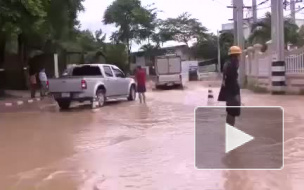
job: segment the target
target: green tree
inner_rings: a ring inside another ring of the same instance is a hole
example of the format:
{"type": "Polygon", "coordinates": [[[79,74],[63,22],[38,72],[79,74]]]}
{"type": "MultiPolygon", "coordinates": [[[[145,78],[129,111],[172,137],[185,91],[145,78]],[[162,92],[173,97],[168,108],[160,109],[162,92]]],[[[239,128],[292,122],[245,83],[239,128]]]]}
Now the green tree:
{"type": "MultiPolygon", "coordinates": [[[[131,50],[131,44],[132,40],[141,39],[149,36],[148,28],[152,27],[151,22],[155,16],[151,14],[151,10],[146,8],[142,6],[140,0],[115,0],[106,10],[104,16],[103,22],[106,24],[114,24],[118,27],[118,31],[114,32],[111,38],[114,41],[123,43],[127,46],[128,58],[131,50]]],[[[127,63],[130,64],[130,59],[127,63]]]]}
{"type": "Polygon", "coordinates": [[[23,68],[27,63],[27,58],[32,49],[38,49],[52,52],[57,51],[57,47],[59,47],[60,43],[71,36],[70,34],[74,31],[74,27],[79,24],[77,20],[77,13],[83,9],[82,4],[82,0],[65,1],[59,0],[28,0],[24,1],[8,0],[1,0],[0,5],[0,68],[3,64],[6,43],[10,40],[10,42],[16,40],[18,45],[17,47],[20,60],[20,66],[23,68]]]}
{"type": "MultiPolygon", "coordinates": [[[[198,42],[194,44],[191,48],[192,52],[195,56],[196,58],[205,59],[217,59],[218,53],[218,37],[213,34],[210,34],[206,37],[198,40],[198,42]]],[[[221,58],[221,64],[223,64],[228,58],[228,52],[229,48],[233,45],[234,41],[233,33],[229,32],[222,32],[219,38],[220,42],[221,58]]]]}
{"type": "MultiPolygon", "coordinates": [[[[271,40],[271,15],[268,11],[268,13],[266,13],[265,18],[264,18],[257,22],[253,24],[251,30],[252,32],[249,38],[249,43],[252,45],[256,43],[264,44],[268,41],[271,40]]],[[[286,46],[288,44],[297,45],[297,42],[299,38],[298,31],[299,28],[296,24],[292,23],[290,19],[285,18],[284,22],[285,42],[286,46]]]]}
{"type": "Polygon", "coordinates": [[[298,46],[302,47],[304,44],[304,25],[302,25],[299,30],[298,35],[299,35],[298,46]]]}
{"type": "Polygon", "coordinates": [[[217,36],[213,35],[214,34],[209,34],[208,36],[198,40],[198,42],[194,44],[191,48],[191,49],[193,53],[196,58],[211,59],[217,58],[217,53],[218,49],[217,40],[218,40],[217,36]]]}
{"type": "Polygon", "coordinates": [[[225,32],[221,33],[220,37],[220,41],[221,57],[221,63],[223,66],[224,62],[228,59],[228,52],[230,47],[234,45],[234,36],[232,32],[225,32]]]}
{"type": "Polygon", "coordinates": [[[126,72],[129,70],[128,59],[128,55],[126,50],[126,46],[123,44],[107,44],[106,43],[104,52],[107,64],[108,63],[113,64],[117,66],[126,72]]]}
{"type": "MultiPolygon", "coordinates": [[[[26,49],[24,44],[30,40],[26,40],[26,36],[32,35],[32,31],[36,31],[39,27],[43,21],[46,16],[45,6],[48,4],[48,0],[36,0],[20,1],[2,0],[0,3],[0,68],[2,68],[4,63],[4,58],[7,41],[9,39],[13,36],[17,36],[18,42],[18,51],[23,71],[24,62],[26,57],[26,49]]],[[[0,80],[4,81],[3,71],[0,74],[0,80]]],[[[3,89],[4,83],[0,81],[0,89],[3,89]]]]}
{"type": "Polygon", "coordinates": [[[161,22],[160,29],[162,35],[167,37],[167,39],[173,39],[173,40],[178,42],[182,42],[189,46],[188,42],[194,39],[198,40],[200,38],[207,37],[207,28],[203,26],[202,25],[197,19],[193,18],[190,17],[192,16],[188,13],[184,13],[182,14],[176,18],[169,18],[161,22]]]}
{"type": "Polygon", "coordinates": [[[58,51],[59,46],[60,47],[61,43],[66,41],[73,40],[79,35],[78,30],[75,30],[75,26],[79,26],[79,21],[77,20],[77,16],[78,12],[85,10],[82,4],[83,0],[64,1],[60,0],[52,0],[47,7],[47,18],[46,18],[40,34],[44,32],[45,41],[49,43],[46,44],[54,47],[52,48],[45,47],[48,49],[52,49],[50,51],[54,52],[58,51]]]}

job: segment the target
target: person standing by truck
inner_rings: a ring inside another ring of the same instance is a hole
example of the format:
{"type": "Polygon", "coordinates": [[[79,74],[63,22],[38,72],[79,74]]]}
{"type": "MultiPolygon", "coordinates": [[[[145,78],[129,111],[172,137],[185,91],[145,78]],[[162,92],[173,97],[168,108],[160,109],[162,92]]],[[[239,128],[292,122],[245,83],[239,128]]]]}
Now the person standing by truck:
{"type": "Polygon", "coordinates": [[[140,102],[141,103],[146,103],[146,99],[145,95],[146,89],[146,73],[144,69],[143,70],[141,66],[138,66],[136,71],[135,78],[135,79],[137,83],[137,91],[139,96],[140,102]]]}
{"type": "Polygon", "coordinates": [[[42,68],[39,73],[39,78],[41,86],[40,93],[41,97],[42,97],[46,96],[47,90],[47,79],[48,81],[47,76],[45,72],[45,70],[46,69],[42,68]]]}
{"type": "Polygon", "coordinates": [[[219,96],[218,101],[225,101],[227,106],[226,111],[227,112],[226,123],[232,126],[235,126],[235,118],[239,116],[240,116],[241,112],[240,105],[241,107],[240,88],[238,81],[238,70],[239,66],[240,56],[242,52],[241,48],[237,46],[232,46],[229,50],[229,61],[224,64],[223,73],[223,81],[219,96]],[[233,108],[229,107],[233,105],[233,108]]]}
{"type": "Polygon", "coordinates": [[[37,74],[33,64],[29,64],[29,76],[30,88],[31,98],[35,98],[36,94],[37,86],[37,74]]]}

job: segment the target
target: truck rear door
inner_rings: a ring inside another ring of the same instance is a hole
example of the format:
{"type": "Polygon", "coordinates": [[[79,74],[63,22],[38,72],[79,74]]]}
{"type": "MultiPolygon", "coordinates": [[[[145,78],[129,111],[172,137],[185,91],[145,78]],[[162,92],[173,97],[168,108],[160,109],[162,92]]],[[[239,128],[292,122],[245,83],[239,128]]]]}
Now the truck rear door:
{"type": "Polygon", "coordinates": [[[163,58],[158,58],[156,62],[156,73],[159,75],[165,75],[169,73],[169,63],[167,58],[165,57],[163,58]]]}
{"type": "Polygon", "coordinates": [[[169,74],[180,74],[181,72],[181,58],[179,57],[169,57],[168,60],[169,64],[168,62],[169,68],[169,74]]]}
{"type": "Polygon", "coordinates": [[[157,74],[162,75],[179,74],[181,73],[181,58],[177,56],[172,57],[174,56],[169,57],[169,56],[167,57],[162,57],[157,59],[156,64],[156,70],[157,74]]]}

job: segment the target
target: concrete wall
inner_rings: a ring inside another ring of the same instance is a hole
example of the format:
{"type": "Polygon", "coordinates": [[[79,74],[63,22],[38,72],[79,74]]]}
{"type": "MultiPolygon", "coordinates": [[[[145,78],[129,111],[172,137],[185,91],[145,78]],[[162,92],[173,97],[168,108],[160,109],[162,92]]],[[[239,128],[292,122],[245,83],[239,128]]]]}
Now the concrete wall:
{"type": "Polygon", "coordinates": [[[287,88],[288,92],[293,93],[300,94],[298,93],[303,94],[304,92],[304,74],[287,74],[287,79],[286,84],[287,82],[287,88]]]}
{"type": "MultiPolygon", "coordinates": [[[[246,74],[247,84],[248,88],[253,89],[263,89],[266,91],[270,91],[272,86],[271,77],[271,68],[272,58],[275,53],[272,49],[272,45],[269,41],[268,46],[268,50],[265,52],[261,52],[262,45],[257,44],[253,47],[250,47],[244,51],[246,57],[245,61],[246,69],[246,74]]],[[[286,60],[285,65],[286,63],[286,89],[287,93],[298,94],[304,92],[304,61],[303,56],[304,52],[304,48],[294,50],[285,52],[286,60]]]]}

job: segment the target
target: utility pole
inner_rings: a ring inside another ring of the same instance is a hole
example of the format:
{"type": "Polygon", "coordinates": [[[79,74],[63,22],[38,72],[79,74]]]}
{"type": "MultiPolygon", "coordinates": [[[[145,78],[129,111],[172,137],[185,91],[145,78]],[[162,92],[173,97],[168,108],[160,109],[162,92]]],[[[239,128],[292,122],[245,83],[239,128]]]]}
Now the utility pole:
{"type": "Polygon", "coordinates": [[[286,81],[285,70],[285,60],[284,49],[285,51],[284,45],[285,47],[284,40],[284,26],[283,5],[283,0],[271,0],[271,4],[272,18],[271,23],[272,21],[272,38],[273,48],[272,73],[271,79],[272,83],[272,94],[284,94],[285,92],[286,81]]]}
{"type": "Polygon", "coordinates": [[[252,0],[252,12],[253,10],[252,14],[253,13],[252,17],[253,15],[253,23],[256,23],[257,21],[257,4],[256,0],[252,0]]]}
{"type": "Polygon", "coordinates": [[[233,12],[233,16],[234,30],[234,34],[233,32],[234,36],[234,44],[237,44],[238,40],[237,39],[237,6],[236,8],[237,2],[239,0],[232,0],[233,4],[232,3],[233,12]]]}
{"type": "MultiPolygon", "coordinates": [[[[243,13],[243,8],[244,8],[243,4],[243,0],[235,0],[235,5],[237,13],[236,16],[237,14],[236,22],[237,20],[237,29],[236,27],[237,33],[237,44],[243,51],[245,46],[244,41],[244,30],[243,13]]],[[[244,61],[245,63],[245,57],[243,53],[241,56],[240,62],[241,62],[239,70],[239,82],[241,87],[244,87],[245,83],[245,66],[244,61]]]]}
{"type": "Polygon", "coordinates": [[[295,25],[296,19],[296,14],[295,7],[296,1],[294,0],[290,0],[290,4],[291,18],[292,21],[295,25]]]}
{"type": "Polygon", "coordinates": [[[218,45],[218,61],[216,69],[216,71],[220,73],[221,71],[221,55],[220,40],[220,33],[221,32],[217,31],[218,40],[217,43],[218,41],[217,47],[218,45]]]}
{"type": "MultiPolygon", "coordinates": [[[[246,8],[251,8],[253,7],[244,6],[243,4],[243,0],[233,0],[233,4],[232,6],[228,6],[228,8],[233,8],[233,12],[234,30],[234,44],[238,46],[239,46],[243,51],[245,46],[244,41],[244,34],[243,9],[246,8]]],[[[239,70],[239,82],[241,87],[244,87],[245,85],[245,72],[246,70],[244,62],[245,62],[245,55],[243,54],[242,53],[240,62],[241,62],[239,70]]]]}

